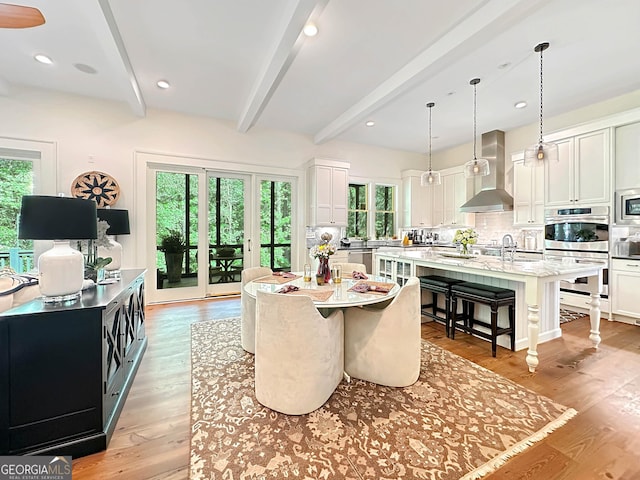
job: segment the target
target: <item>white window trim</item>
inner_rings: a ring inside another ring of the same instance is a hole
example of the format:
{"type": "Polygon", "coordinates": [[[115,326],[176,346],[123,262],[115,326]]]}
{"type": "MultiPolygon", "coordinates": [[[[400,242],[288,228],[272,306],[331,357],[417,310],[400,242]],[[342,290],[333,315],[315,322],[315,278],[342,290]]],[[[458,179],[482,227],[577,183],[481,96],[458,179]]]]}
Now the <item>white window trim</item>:
{"type": "Polygon", "coordinates": [[[55,142],[50,142],[2,137],[0,137],[0,157],[4,156],[11,158],[29,160],[33,162],[34,185],[34,194],[52,195],[56,195],[57,191],[57,146],[55,142]]]}

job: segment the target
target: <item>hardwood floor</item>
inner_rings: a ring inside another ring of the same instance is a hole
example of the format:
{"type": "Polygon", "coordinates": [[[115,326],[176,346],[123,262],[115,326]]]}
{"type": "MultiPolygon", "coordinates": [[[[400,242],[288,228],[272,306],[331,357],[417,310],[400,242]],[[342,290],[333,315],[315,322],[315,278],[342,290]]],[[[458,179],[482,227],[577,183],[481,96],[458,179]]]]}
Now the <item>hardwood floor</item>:
{"type": "MultiPolygon", "coordinates": [[[[575,409],[580,413],[566,425],[506,463],[500,470],[484,478],[488,480],[543,479],[640,479],[640,327],[602,320],[601,325],[602,344],[597,351],[588,347],[589,321],[576,320],[562,325],[564,337],[539,345],[540,365],[536,374],[528,374],[525,362],[526,350],[513,353],[499,346],[497,358],[491,358],[490,343],[459,333],[454,341],[446,338],[442,324],[423,323],[422,337],[539,393],[575,409]]],[[[190,324],[198,321],[240,316],[240,298],[147,306],[147,329],[149,345],[107,450],[73,461],[73,480],[113,478],[129,480],[156,479],[187,479],[189,458],[190,366],[190,324]]]]}

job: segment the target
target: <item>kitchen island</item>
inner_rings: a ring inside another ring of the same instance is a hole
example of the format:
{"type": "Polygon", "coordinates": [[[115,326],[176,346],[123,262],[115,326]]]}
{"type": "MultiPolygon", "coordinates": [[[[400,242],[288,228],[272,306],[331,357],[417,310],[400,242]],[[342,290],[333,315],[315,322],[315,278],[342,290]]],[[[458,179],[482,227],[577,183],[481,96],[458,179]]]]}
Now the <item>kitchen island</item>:
{"type": "Polygon", "coordinates": [[[402,283],[402,279],[395,276],[436,274],[469,281],[488,284],[513,289],[516,293],[516,350],[528,348],[526,362],[530,372],[534,372],[539,362],[537,350],[537,344],[562,336],[559,321],[559,281],[581,277],[588,277],[588,286],[591,298],[590,305],[591,330],[589,338],[593,347],[597,348],[601,340],[599,331],[600,321],[600,294],[602,290],[602,272],[605,265],[601,263],[571,263],[544,261],[516,260],[503,260],[499,257],[485,256],[473,256],[469,258],[458,256],[454,253],[439,253],[431,250],[400,252],[380,252],[375,254],[375,274],[383,276],[387,276],[402,283]],[[522,321],[526,316],[527,322],[522,321]]]}

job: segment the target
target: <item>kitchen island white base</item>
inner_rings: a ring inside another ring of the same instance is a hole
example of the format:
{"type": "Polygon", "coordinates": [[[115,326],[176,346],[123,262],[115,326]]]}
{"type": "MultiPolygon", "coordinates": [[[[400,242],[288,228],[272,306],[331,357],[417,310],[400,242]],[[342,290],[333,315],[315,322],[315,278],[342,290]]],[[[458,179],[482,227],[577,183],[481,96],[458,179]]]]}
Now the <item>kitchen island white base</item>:
{"type": "MultiPolygon", "coordinates": [[[[599,326],[600,322],[600,296],[604,263],[572,263],[549,261],[521,262],[503,261],[495,257],[449,258],[451,255],[443,256],[431,251],[422,251],[399,254],[376,254],[376,274],[385,260],[403,264],[403,274],[409,266],[412,275],[426,275],[432,273],[482,283],[486,283],[515,290],[516,294],[516,349],[528,348],[526,362],[530,372],[534,372],[539,363],[537,348],[538,343],[561,337],[559,318],[559,281],[581,277],[588,277],[588,287],[591,293],[590,307],[591,327],[589,338],[593,348],[597,348],[600,342],[599,326]]],[[[499,345],[504,346],[505,339],[500,339],[499,345]]]]}
{"type": "MultiPolygon", "coordinates": [[[[515,350],[519,351],[528,348],[528,334],[527,323],[523,320],[528,318],[528,310],[525,298],[525,284],[519,282],[477,274],[473,274],[437,269],[419,265],[415,265],[415,276],[432,275],[440,275],[461,280],[514,290],[516,294],[515,317],[515,350]]],[[[559,304],[558,285],[555,281],[545,285],[545,300],[544,312],[540,313],[539,336],[539,344],[563,336],[559,324],[559,304]]],[[[480,320],[490,323],[490,309],[488,305],[477,304],[475,308],[475,315],[480,320]]],[[[507,309],[499,309],[498,326],[503,327],[508,326],[507,309]]],[[[510,340],[508,335],[500,335],[497,340],[498,345],[510,349],[510,340]]],[[[439,301],[443,301],[442,294],[439,301]]],[[[478,325],[477,329],[484,329],[478,325]]],[[[445,305],[440,305],[443,309],[445,305]]]]}

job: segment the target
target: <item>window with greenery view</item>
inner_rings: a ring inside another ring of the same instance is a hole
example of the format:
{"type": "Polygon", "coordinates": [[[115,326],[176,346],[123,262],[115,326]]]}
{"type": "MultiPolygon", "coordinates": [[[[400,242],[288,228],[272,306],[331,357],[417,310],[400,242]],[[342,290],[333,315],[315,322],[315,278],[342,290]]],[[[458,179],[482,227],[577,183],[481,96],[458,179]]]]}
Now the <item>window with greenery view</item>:
{"type": "Polygon", "coordinates": [[[5,251],[13,247],[30,247],[30,242],[23,240],[18,241],[17,234],[17,221],[21,206],[22,196],[33,194],[33,165],[31,161],[19,160],[0,158],[0,192],[0,250],[5,251]]]}
{"type": "Polygon", "coordinates": [[[0,267],[9,265],[10,249],[15,248],[19,249],[23,272],[31,269],[33,241],[29,240],[17,240],[17,222],[21,207],[22,195],[34,194],[33,171],[33,161],[23,160],[0,158],[0,215],[0,267]]]}
{"type": "Polygon", "coordinates": [[[396,223],[395,194],[396,186],[375,185],[375,234],[377,238],[391,237],[396,234],[396,223]]]}
{"type": "Polygon", "coordinates": [[[260,265],[269,267],[275,271],[291,271],[291,204],[292,200],[291,183],[284,181],[273,181],[265,180],[260,182],[260,265]]]}
{"type": "Polygon", "coordinates": [[[366,237],[368,232],[367,228],[368,218],[368,185],[364,184],[349,184],[348,222],[346,237],[366,237]]]}

